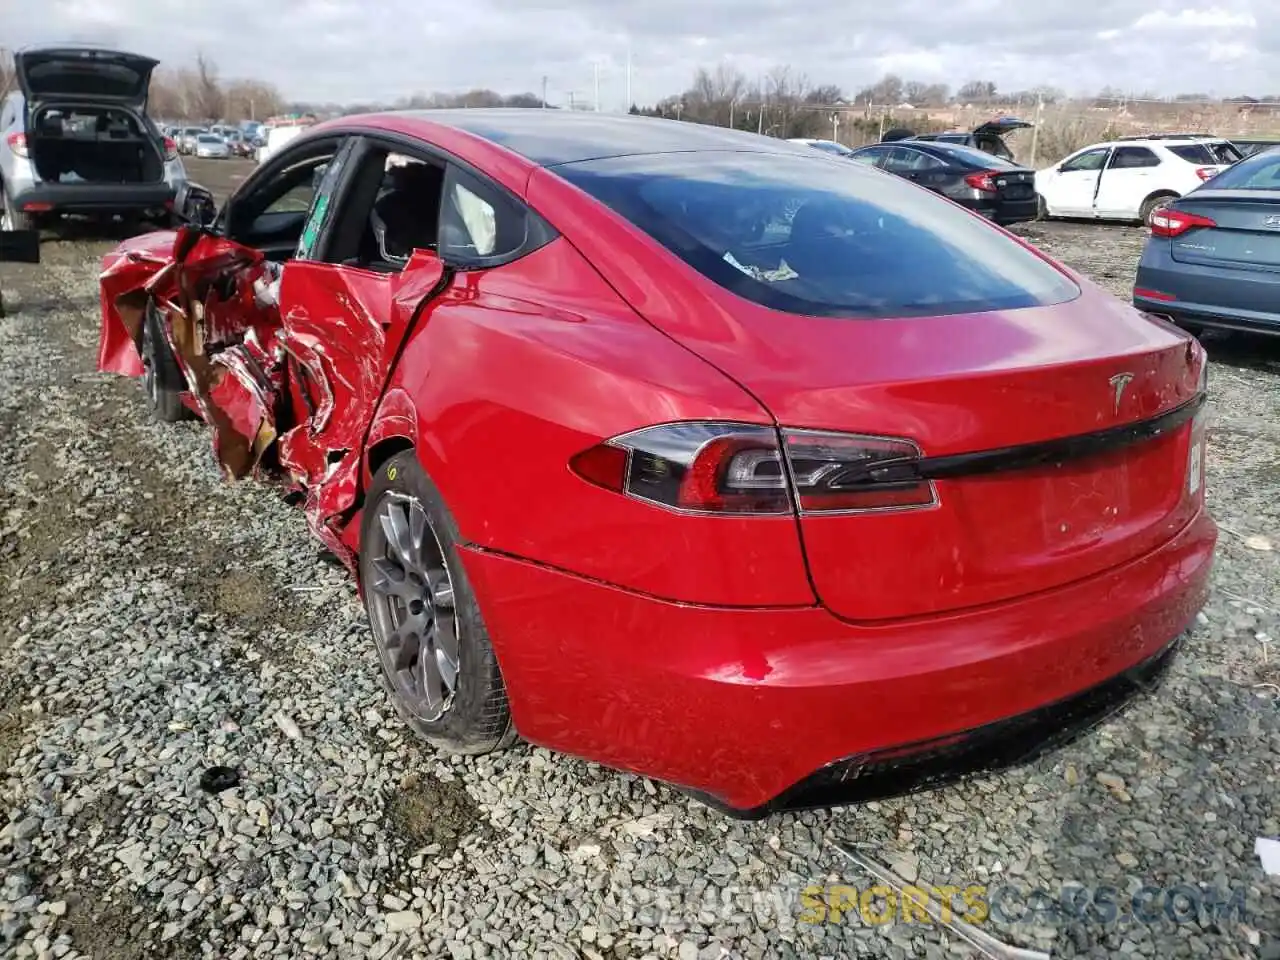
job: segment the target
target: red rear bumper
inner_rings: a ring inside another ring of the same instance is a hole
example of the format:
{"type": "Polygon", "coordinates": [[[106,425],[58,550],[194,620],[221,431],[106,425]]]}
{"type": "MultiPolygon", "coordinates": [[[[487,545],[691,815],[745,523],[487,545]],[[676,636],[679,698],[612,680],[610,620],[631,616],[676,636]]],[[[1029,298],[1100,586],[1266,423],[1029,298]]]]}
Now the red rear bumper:
{"type": "Polygon", "coordinates": [[[529,741],[699,791],[740,815],[760,814],[798,782],[844,758],[984,727],[1082,693],[1156,656],[1184,629],[1206,599],[1217,527],[1203,511],[1177,537],[1141,559],[1075,584],[1008,602],[948,615],[869,625],[845,623],[821,608],[740,609],[684,605],[661,601],[508,557],[468,549],[463,555],[507,681],[516,728],[529,741]]]}

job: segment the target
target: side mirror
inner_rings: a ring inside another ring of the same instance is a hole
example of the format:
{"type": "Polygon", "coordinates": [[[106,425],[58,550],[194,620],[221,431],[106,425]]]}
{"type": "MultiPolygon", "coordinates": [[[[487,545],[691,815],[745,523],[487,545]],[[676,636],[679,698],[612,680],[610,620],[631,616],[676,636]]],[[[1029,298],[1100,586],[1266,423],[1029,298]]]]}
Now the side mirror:
{"type": "Polygon", "coordinates": [[[184,222],[206,229],[212,228],[217,218],[218,212],[217,204],[211,191],[195,183],[186,182],[179,190],[175,198],[175,211],[184,222]]]}

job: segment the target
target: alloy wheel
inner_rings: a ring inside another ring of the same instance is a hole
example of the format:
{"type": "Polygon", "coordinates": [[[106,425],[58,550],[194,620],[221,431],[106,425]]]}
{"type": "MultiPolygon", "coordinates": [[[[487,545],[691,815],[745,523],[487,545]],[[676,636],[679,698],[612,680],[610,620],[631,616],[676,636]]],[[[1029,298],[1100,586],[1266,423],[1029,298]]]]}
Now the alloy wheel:
{"type": "Polygon", "coordinates": [[[440,546],[421,502],[416,498],[392,492],[379,503],[374,542],[364,545],[371,553],[366,586],[373,633],[387,675],[403,705],[419,719],[429,722],[438,720],[451,706],[457,685],[459,669],[459,642],[452,581],[440,546]]]}

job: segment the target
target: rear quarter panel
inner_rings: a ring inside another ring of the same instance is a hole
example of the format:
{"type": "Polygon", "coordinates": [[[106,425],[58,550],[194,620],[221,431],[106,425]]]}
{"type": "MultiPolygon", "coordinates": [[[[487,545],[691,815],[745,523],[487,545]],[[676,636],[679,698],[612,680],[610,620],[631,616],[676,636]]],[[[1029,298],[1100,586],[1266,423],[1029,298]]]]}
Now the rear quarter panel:
{"type": "Polygon", "coordinates": [[[373,430],[385,439],[384,424],[415,425],[418,456],[448,503],[466,543],[478,549],[501,552],[658,597],[688,602],[745,606],[813,604],[793,517],[730,518],[680,515],[598,488],[570,472],[572,456],[610,437],[644,426],[682,419],[724,419],[769,424],[768,414],[743,389],[639,318],[564,237],[516,262],[493,269],[460,273],[423,314],[395,370],[373,430]]]}

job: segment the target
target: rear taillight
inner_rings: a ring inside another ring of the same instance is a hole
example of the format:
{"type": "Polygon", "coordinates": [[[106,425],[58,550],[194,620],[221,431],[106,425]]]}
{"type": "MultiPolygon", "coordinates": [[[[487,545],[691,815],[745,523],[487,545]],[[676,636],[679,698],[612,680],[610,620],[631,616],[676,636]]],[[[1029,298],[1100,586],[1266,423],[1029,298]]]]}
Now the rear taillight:
{"type": "Polygon", "coordinates": [[[1201,167],[1196,170],[1196,173],[1200,180],[1207,181],[1216,175],[1220,171],[1214,167],[1201,167]]]}
{"type": "Polygon", "coordinates": [[[1177,237],[1194,228],[1211,228],[1217,226],[1216,221],[1208,217],[1179,210],[1167,206],[1156,208],[1149,217],[1149,224],[1151,235],[1159,237],[1177,237]]]}
{"type": "Polygon", "coordinates": [[[964,176],[964,181],[968,186],[981,192],[997,192],[996,186],[992,178],[995,173],[992,171],[981,171],[964,176]]]}
{"type": "Polygon", "coordinates": [[[917,445],[906,440],[804,430],[792,430],[725,422],[686,422],[651,427],[604,442],[573,457],[569,466],[577,475],[608,490],[679,511],[703,514],[787,514],[798,507],[802,513],[881,510],[929,506],[938,501],[931,482],[893,474],[921,456],[917,445]]]}
{"type": "Polygon", "coordinates": [[[166,162],[173,161],[178,158],[178,150],[176,142],[173,138],[164,137],[164,155],[166,162]]]}
{"type": "Polygon", "coordinates": [[[9,148],[14,155],[20,158],[28,158],[29,155],[26,137],[24,133],[17,132],[7,135],[7,141],[9,148]]]}

